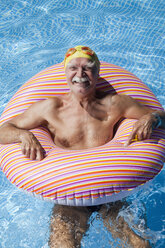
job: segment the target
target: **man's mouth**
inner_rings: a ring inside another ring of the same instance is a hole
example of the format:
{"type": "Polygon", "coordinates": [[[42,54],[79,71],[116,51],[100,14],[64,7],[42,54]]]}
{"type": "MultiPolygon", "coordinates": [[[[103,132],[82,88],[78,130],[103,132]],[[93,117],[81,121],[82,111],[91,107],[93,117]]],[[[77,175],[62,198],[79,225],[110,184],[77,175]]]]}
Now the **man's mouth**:
{"type": "Polygon", "coordinates": [[[86,88],[88,88],[90,86],[90,82],[88,81],[83,82],[79,83],[80,82],[73,81],[73,85],[74,84],[81,87],[86,88]]]}
{"type": "Polygon", "coordinates": [[[88,88],[90,86],[90,82],[88,78],[86,77],[81,78],[75,77],[72,79],[72,83],[76,85],[84,88],[88,88]]]}

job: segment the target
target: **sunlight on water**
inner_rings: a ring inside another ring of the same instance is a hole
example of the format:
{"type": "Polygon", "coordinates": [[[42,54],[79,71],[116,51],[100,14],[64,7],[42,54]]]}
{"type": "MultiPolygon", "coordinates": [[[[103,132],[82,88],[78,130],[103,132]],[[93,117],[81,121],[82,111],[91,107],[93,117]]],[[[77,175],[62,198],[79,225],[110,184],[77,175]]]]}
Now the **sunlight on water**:
{"type": "MultiPolygon", "coordinates": [[[[21,85],[32,76],[44,68],[62,61],[67,48],[82,44],[91,46],[96,52],[100,59],[121,66],[134,73],[146,83],[156,95],[163,106],[165,107],[165,102],[164,91],[165,87],[164,80],[165,73],[163,72],[164,64],[164,11],[165,5],[164,0],[121,0],[117,1],[107,0],[80,0],[76,1],[54,0],[50,1],[46,0],[19,0],[7,1],[0,0],[1,17],[0,20],[0,51],[1,60],[0,69],[0,114],[9,100],[21,85]]],[[[42,201],[24,193],[9,183],[1,171],[0,176],[0,247],[5,248],[48,248],[49,224],[53,203],[42,201]]],[[[129,205],[120,211],[119,216],[123,216],[133,230],[142,237],[147,237],[154,248],[164,248],[165,228],[165,204],[164,195],[165,191],[164,178],[164,170],[153,181],[151,185],[128,198],[127,201],[129,205]]],[[[104,226],[102,221],[95,212],[91,217],[90,222],[90,227],[82,242],[82,248],[109,247],[122,247],[122,241],[118,239],[113,239],[111,235],[104,226]]]]}

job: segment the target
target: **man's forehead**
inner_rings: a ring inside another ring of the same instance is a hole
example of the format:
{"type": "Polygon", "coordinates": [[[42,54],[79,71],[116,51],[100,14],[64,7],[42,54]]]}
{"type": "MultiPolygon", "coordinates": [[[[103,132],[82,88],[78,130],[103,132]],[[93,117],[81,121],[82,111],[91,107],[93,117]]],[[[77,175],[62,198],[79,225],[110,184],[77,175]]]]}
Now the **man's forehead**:
{"type": "Polygon", "coordinates": [[[80,65],[84,65],[93,66],[95,64],[93,60],[92,62],[91,60],[87,58],[83,58],[79,57],[81,58],[75,58],[71,60],[68,64],[69,67],[75,65],[76,66],[80,65]]]}

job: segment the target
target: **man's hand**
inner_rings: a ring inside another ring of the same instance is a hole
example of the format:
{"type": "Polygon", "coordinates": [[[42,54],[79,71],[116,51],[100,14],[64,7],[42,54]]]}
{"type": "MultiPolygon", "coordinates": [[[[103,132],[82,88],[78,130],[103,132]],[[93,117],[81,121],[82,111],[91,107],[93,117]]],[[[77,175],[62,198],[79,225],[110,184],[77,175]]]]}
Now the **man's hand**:
{"type": "Polygon", "coordinates": [[[45,152],[43,148],[39,142],[33,134],[34,133],[32,133],[28,131],[24,131],[20,136],[21,142],[21,148],[22,152],[26,157],[31,159],[32,160],[42,160],[44,158],[44,154],[45,152]]]}
{"type": "Polygon", "coordinates": [[[149,139],[151,136],[153,128],[153,124],[155,123],[155,116],[150,113],[143,116],[134,124],[133,129],[127,140],[124,145],[125,146],[127,146],[131,144],[131,142],[136,140],[140,141],[145,139],[149,139]]]}

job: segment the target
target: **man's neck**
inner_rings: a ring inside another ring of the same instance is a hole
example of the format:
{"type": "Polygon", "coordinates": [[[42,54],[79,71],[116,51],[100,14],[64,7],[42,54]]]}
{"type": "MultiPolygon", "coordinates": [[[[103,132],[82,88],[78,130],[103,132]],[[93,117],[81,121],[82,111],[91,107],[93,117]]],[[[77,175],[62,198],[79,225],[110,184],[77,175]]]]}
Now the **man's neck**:
{"type": "Polygon", "coordinates": [[[95,101],[96,97],[95,98],[95,93],[89,96],[82,96],[82,97],[75,95],[71,93],[70,94],[70,98],[73,103],[78,106],[78,105],[85,109],[87,109],[90,104],[91,106],[91,103],[95,101]]]}

